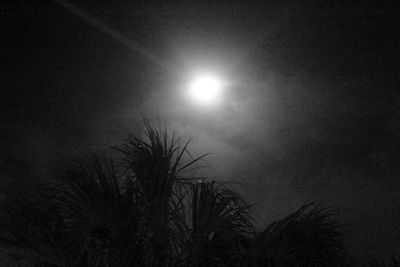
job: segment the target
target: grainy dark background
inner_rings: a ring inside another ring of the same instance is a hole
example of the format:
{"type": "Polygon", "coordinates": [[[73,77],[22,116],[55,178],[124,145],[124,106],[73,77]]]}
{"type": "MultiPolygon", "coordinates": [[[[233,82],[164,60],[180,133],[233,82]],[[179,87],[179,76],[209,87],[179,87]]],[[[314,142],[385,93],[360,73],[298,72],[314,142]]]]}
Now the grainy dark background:
{"type": "Polygon", "coordinates": [[[181,136],[193,138],[194,153],[213,152],[208,162],[212,166],[205,171],[227,180],[241,183],[240,190],[249,201],[257,203],[253,211],[260,226],[293,210],[304,202],[322,200],[339,206],[349,230],[347,243],[356,255],[367,253],[384,256],[398,251],[400,237],[399,122],[400,116],[399,75],[400,11],[398,3],[383,2],[375,4],[339,2],[335,5],[317,4],[313,2],[249,1],[70,1],[166,62],[176,66],[182,73],[174,74],[85,22],[49,0],[39,4],[28,1],[4,1],[0,7],[0,93],[0,153],[4,179],[28,183],[24,170],[29,169],[39,177],[44,177],[59,163],[80,152],[113,144],[128,132],[139,130],[141,116],[168,122],[181,136]],[[179,93],[183,85],[177,77],[196,64],[208,65],[222,72],[233,81],[224,106],[207,109],[185,103],[179,93]]]}

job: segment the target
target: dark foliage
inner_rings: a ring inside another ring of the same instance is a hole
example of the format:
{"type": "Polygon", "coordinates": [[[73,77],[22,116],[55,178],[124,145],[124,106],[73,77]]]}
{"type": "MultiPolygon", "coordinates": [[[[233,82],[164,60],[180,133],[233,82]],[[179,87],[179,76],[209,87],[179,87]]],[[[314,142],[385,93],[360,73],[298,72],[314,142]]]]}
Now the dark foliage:
{"type": "Polygon", "coordinates": [[[27,197],[5,193],[6,197],[1,206],[1,224],[0,241],[4,246],[20,247],[35,254],[39,266],[85,266],[89,267],[136,266],[337,266],[343,255],[340,224],[336,220],[334,211],[312,204],[306,205],[287,217],[271,224],[262,233],[256,233],[248,212],[249,207],[241,197],[223,184],[203,179],[183,177],[182,173],[204,157],[192,158],[187,150],[188,143],[181,146],[179,140],[168,135],[167,130],[155,130],[146,122],[144,136],[131,136],[117,149],[122,159],[116,164],[112,158],[94,156],[87,160],[81,160],[63,170],[54,182],[41,187],[39,197],[27,197]]]}
{"type": "Polygon", "coordinates": [[[342,231],[341,226],[336,219],[336,212],[332,210],[313,204],[307,204],[285,218],[271,224],[260,233],[258,233],[255,239],[256,255],[256,260],[259,265],[267,266],[337,266],[344,257],[342,242],[342,231]]]}

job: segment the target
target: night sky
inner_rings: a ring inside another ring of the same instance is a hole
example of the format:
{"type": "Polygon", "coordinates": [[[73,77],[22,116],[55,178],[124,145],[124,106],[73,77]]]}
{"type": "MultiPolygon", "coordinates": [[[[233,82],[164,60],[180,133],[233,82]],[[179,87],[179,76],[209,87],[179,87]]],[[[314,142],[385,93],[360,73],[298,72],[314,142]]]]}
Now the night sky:
{"type": "Polygon", "coordinates": [[[208,175],[232,182],[250,203],[255,203],[254,216],[260,226],[282,217],[306,202],[319,201],[338,206],[349,230],[347,244],[356,255],[371,254],[387,256],[400,247],[400,101],[399,88],[400,66],[400,4],[385,2],[373,5],[338,0],[336,6],[307,1],[241,1],[69,1],[120,34],[127,43],[90,24],[53,1],[47,0],[39,4],[28,1],[4,1],[0,7],[0,137],[2,168],[25,163],[39,179],[70,157],[88,150],[97,150],[117,143],[130,132],[139,132],[143,116],[154,122],[165,122],[184,139],[192,137],[192,152],[197,155],[210,152],[204,171],[208,175]],[[223,104],[212,107],[199,106],[183,98],[187,76],[196,67],[220,73],[229,82],[223,104]]]}

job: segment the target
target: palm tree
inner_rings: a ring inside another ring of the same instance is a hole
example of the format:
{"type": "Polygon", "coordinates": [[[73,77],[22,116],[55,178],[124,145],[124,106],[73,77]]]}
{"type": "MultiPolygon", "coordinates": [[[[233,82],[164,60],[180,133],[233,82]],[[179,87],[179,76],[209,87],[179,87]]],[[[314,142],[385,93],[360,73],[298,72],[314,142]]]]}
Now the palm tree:
{"type": "Polygon", "coordinates": [[[85,160],[80,160],[61,171],[54,182],[42,187],[40,197],[32,200],[9,196],[2,206],[0,242],[5,245],[21,247],[34,252],[43,265],[103,267],[122,266],[327,266],[342,255],[340,224],[335,219],[334,213],[317,205],[306,205],[288,217],[273,223],[260,233],[256,233],[249,215],[249,207],[241,197],[223,184],[194,177],[187,178],[184,174],[206,155],[192,159],[188,151],[188,142],[181,145],[179,139],[169,135],[167,129],[155,130],[146,122],[143,136],[129,136],[121,146],[115,148],[119,153],[118,161],[108,156],[94,156],[85,160]]]}
{"type": "Polygon", "coordinates": [[[117,148],[123,155],[122,168],[116,168],[113,160],[101,160],[95,155],[90,161],[82,160],[66,169],[58,177],[58,182],[46,187],[52,192],[51,196],[44,196],[40,198],[45,208],[32,201],[14,201],[19,197],[13,198],[8,195],[8,202],[3,205],[4,217],[2,243],[9,245],[19,246],[32,250],[39,254],[44,262],[52,262],[62,266],[132,266],[132,264],[147,266],[172,265],[179,261],[178,255],[182,255],[183,234],[187,229],[184,210],[189,186],[195,180],[180,178],[180,173],[205,156],[189,160],[186,164],[180,164],[187,150],[188,142],[182,148],[174,136],[170,140],[166,131],[157,131],[151,128],[150,124],[146,123],[145,138],[130,136],[121,147],[117,148]],[[54,217],[48,218],[49,210],[55,211],[54,217]],[[44,221],[52,223],[47,225],[44,221]]]}
{"type": "Polygon", "coordinates": [[[246,245],[250,236],[255,232],[248,213],[248,206],[239,195],[222,185],[212,181],[213,182],[200,182],[191,186],[190,191],[190,198],[188,208],[188,222],[186,228],[189,230],[186,239],[185,253],[188,266],[237,266],[246,261],[246,245]]]}
{"type": "Polygon", "coordinates": [[[135,136],[130,136],[121,147],[115,148],[123,154],[122,165],[130,184],[134,185],[135,192],[133,192],[142,211],[141,224],[143,225],[142,234],[144,234],[142,242],[144,247],[145,259],[144,265],[154,265],[158,266],[176,264],[182,250],[183,240],[179,238],[179,234],[186,231],[184,208],[187,191],[186,186],[197,179],[182,178],[182,172],[207,155],[205,155],[195,158],[184,164],[181,162],[185,154],[189,154],[187,150],[188,142],[181,146],[179,140],[175,138],[174,133],[170,139],[167,129],[159,130],[154,130],[148,122],[145,122],[145,136],[142,138],[135,136]]]}
{"type": "Polygon", "coordinates": [[[71,266],[69,260],[62,251],[62,245],[56,237],[62,223],[62,219],[53,208],[48,201],[41,197],[32,199],[28,194],[24,194],[19,189],[17,195],[6,191],[3,193],[5,196],[1,204],[0,235],[0,243],[4,246],[11,247],[20,251],[26,256],[51,263],[58,263],[63,262],[62,266],[71,266]]]}
{"type": "Polygon", "coordinates": [[[310,266],[340,266],[346,258],[343,246],[343,228],[336,218],[337,211],[332,209],[322,207],[318,204],[312,203],[303,206],[293,213],[282,219],[274,222],[268,226],[261,232],[256,235],[255,240],[255,260],[259,266],[310,266]]]}

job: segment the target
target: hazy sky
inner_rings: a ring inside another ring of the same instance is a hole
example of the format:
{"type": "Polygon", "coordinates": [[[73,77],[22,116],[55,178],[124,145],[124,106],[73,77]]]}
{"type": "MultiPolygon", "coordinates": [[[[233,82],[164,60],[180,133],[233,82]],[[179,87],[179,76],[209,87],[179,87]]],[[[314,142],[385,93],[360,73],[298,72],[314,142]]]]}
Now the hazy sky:
{"type": "Polygon", "coordinates": [[[349,244],[358,252],[387,254],[400,245],[399,137],[400,123],[399,69],[400,15],[399,4],[366,5],[341,2],[333,6],[304,1],[300,4],[274,1],[115,1],[70,1],[164,63],[159,64],[74,15],[49,0],[39,4],[32,4],[28,1],[8,1],[0,7],[1,48],[1,63],[0,133],[3,157],[28,160],[28,165],[43,172],[72,154],[113,144],[128,133],[138,131],[143,115],[153,121],[165,121],[184,138],[192,138],[192,149],[195,154],[211,152],[204,172],[222,179],[239,183],[238,188],[250,202],[257,203],[254,209],[257,222],[262,225],[287,214],[306,202],[322,200],[340,207],[345,222],[349,224],[349,244]],[[190,73],[197,68],[209,69],[225,78],[229,82],[221,106],[202,107],[188,101],[183,94],[190,73]]]}

